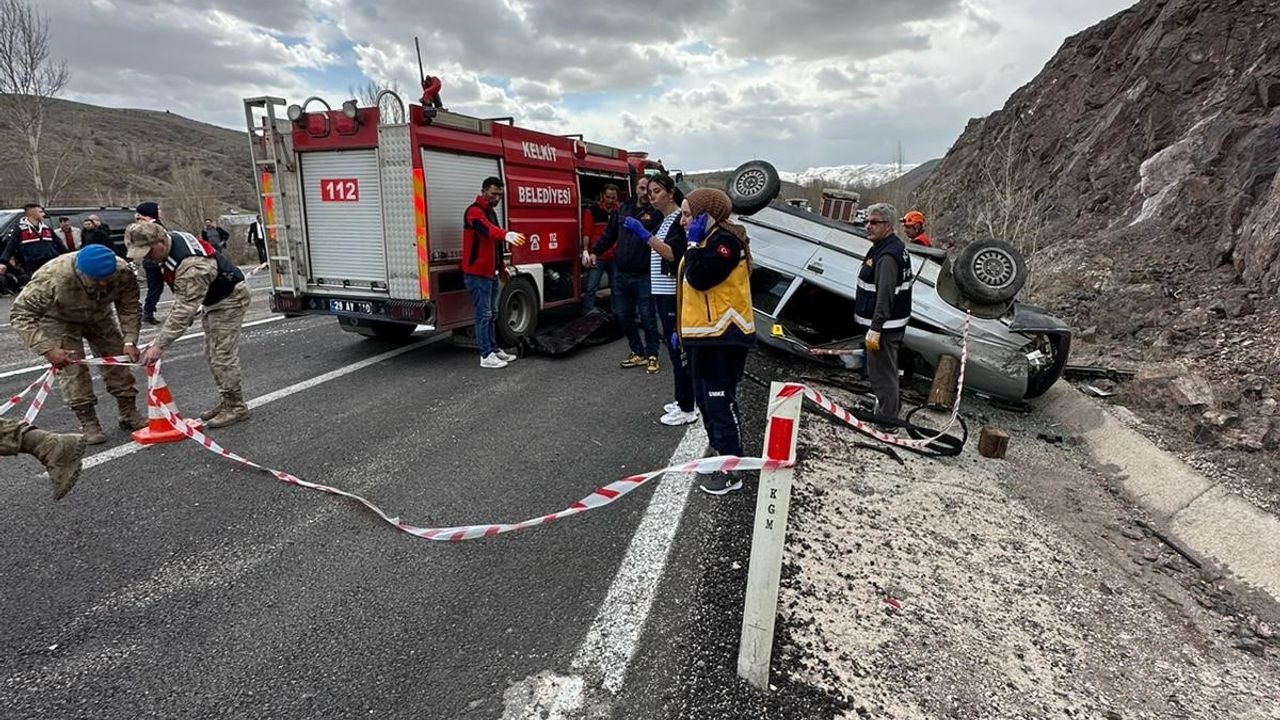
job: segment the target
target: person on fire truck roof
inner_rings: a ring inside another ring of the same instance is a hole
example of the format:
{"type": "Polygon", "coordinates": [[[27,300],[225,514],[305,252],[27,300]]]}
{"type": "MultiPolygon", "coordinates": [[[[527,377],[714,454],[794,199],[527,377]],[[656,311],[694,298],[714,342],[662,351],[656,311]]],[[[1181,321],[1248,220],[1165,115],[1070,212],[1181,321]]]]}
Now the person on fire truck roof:
{"type": "Polygon", "coordinates": [[[483,181],[481,192],[464,213],[464,241],[462,265],[465,285],[471,297],[474,309],[475,331],[481,357],[480,367],[495,369],[505,367],[517,358],[497,346],[495,320],[500,287],[498,276],[505,282],[510,276],[504,261],[504,244],[518,247],[525,243],[525,235],[499,228],[495,208],[501,202],[504,185],[500,178],[488,177],[483,181]]]}

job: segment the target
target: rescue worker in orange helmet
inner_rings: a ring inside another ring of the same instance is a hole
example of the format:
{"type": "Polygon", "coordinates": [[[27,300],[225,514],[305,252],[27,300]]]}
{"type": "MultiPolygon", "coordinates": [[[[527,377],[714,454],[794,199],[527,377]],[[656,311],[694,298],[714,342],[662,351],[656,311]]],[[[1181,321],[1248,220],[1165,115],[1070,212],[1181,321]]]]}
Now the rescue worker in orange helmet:
{"type": "Polygon", "coordinates": [[[932,247],[932,243],[930,238],[924,229],[925,221],[925,217],[923,213],[913,210],[905,214],[901,220],[904,227],[905,233],[912,243],[921,245],[927,247],[932,247]]]}

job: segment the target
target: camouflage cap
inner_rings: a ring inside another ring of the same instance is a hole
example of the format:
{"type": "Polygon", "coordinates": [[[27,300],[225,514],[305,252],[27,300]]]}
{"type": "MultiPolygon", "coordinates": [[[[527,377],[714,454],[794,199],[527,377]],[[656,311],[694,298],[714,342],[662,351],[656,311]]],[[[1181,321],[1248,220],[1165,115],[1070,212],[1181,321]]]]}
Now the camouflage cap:
{"type": "Polygon", "coordinates": [[[132,261],[138,261],[148,254],[153,246],[159,242],[164,242],[168,240],[168,234],[163,227],[154,223],[136,222],[131,224],[126,228],[124,236],[128,258],[132,261]]]}

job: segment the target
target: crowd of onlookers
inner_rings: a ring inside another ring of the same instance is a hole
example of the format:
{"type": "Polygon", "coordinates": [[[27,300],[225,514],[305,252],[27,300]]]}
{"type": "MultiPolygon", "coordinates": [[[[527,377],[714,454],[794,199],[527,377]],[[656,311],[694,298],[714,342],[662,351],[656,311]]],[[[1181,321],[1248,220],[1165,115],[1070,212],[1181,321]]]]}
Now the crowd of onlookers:
{"type": "MultiPolygon", "coordinates": [[[[622,368],[643,368],[650,375],[660,372],[659,347],[664,347],[673,377],[672,401],[663,405],[659,423],[678,427],[702,420],[713,454],[742,456],[736,392],[756,337],[750,295],[749,244],[745,229],[730,220],[732,209],[728,196],[718,189],[698,188],[685,196],[670,175],[656,174],[638,178],[633,197],[619,202],[619,187],[604,186],[600,200],[584,212],[582,263],[588,270],[584,307],[590,312],[601,276],[609,278],[612,311],[622,326],[628,345],[628,355],[619,362],[622,368]]],[[[742,488],[742,481],[737,472],[713,472],[701,478],[700,489],[719,496],[742,488]]]]}
{"type": "MultiPolygon", "coordinates": [[[[0,237],[0,294],[16,295],[38,269],[55,257],[93,245],[105,246],[121,257],[125,256],[124,244],[113,239],[112,228],[97,214],[88,215],[78,227],[73,226],[70,217],[58,216],[56,227],[48,224],[45,208],[37,203],[28,203],[22,207],[22,215],[7,233],[0,237]]],[[[227,252],[230,233],[211,218],[205,218],[199,236],[221,252],[227,252]]],[[[266,240],[260,216],[250,226],[246,240],[257,252],[259,262],[267,262],[266,240]]],[[[148,283],[147,322],[154,322],[155,304],[159,297],[161,284],[156,276],[156,268],[144,263],[148,283]]]]}
{"type": "Polygon", "coordinates": [[[96,214],[88,216],[79,228],[73,227],[69,217],[59,217],[57,227],[53,228],[45,223],[45,209],[37,203],[29,203],[23,207],[23,213],[6,236],[0,239],[0,294],[17,294],[35,271],[57,256],[91,245],[103,245],[123,256],[123,251],[114,247],[109,228],[96,214]]]}

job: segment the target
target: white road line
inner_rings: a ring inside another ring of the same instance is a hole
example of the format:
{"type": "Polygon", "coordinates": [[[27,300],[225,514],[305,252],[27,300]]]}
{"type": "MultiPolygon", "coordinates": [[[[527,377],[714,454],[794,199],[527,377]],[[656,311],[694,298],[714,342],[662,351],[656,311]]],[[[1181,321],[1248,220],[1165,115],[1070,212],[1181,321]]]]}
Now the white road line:
{"type": "MultiPolygon", "coordinates": [[[[38,372],[42,372],[48,368],[47,364],[37,366],[32,366],[13,370],[0,373],[0,379],[38,372]]],[[[246,328],[257,326],[280,321],[286,318],[281,315],[275,315],[270,317],[254,321],[243,323],[241,327],[246,328]]],[[[174,342],[178,342],[203,337],[205,333],[202,331],[181,336],[174,342]]],[[[139,342],[145,344],[141,338],[139,342]]]]}
{"type": "MultiPolygon", "coordinates": [[[[251,409],[256,408],[306,390],[373,365],[448,338],[448,335],[441,334],[374,356],[250,400],[246,403],[251,409]]],[[[133,454],[147,447],[132,441],[85,458],[83,465],[85,469],[91,468],[122,457],[133,454]]]]}
{"type": "MultiPolygon", "coordinates": [[[[251,287],[250,290],[251,294],[253,293],[270,291],[274,288],[270,286],[265,286],[261,287],[251,287]]],[[[158,301],[157,307],[164,305],[171,304],[176,301],[173,299],[158,301]]],[[[5,325],[0,325],[0,328],[5,327],[5,325]]]]}
{"type": "MultiPolygon", "coordinates": [[[[262,287],[251,287],[249,292],[254,293],[268,291],[274,289],[270,286],[264,286],[262,287]]],[[[156,306],[172,304],[175,299],[170,299],[164,300],[158,302],[156,306]]],[[[0,323],[0,329],[8,328],[11,327],[11,323],[0,323]]]]}
{"type": "MultiPolygon", "coordinates": [[[[573,660],[573,668],[592,677],[601,677],[603,688],[614,695],[620,690],[657,592],[694,479],[694,473],[669,473],[661,478],[601,608],[573,660]]],[[[691,424],[667,465],[674,465],[701,458],[707,446],[708,440],[702,422],[691,424]]]]}
{"type": "MultiPolygon", "coordinates": [[[[695,473],[669,473],[660,479],[607,595],[572,661],[573,676],[561,676],[545,671],[510,686],[504,694],[503,720],[567,720],[578,717],[586,702],[584,677],[600,678],[603,689],[614,695],[620,691],[653,604],[695,477],[695,473]]],[[[695,423],[689,427],[670,459],[669,465],[679,464],[702,457],[708,441],[702,423],[695,423]]]]}

